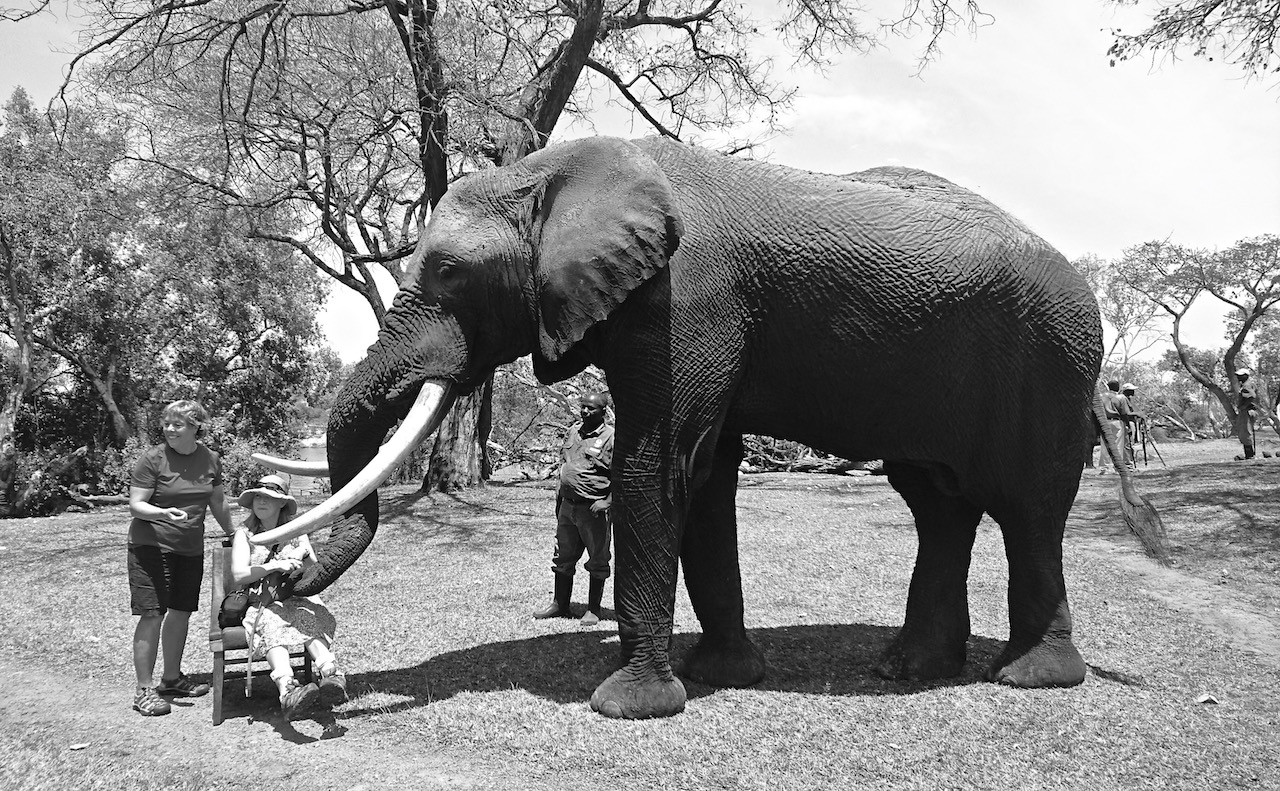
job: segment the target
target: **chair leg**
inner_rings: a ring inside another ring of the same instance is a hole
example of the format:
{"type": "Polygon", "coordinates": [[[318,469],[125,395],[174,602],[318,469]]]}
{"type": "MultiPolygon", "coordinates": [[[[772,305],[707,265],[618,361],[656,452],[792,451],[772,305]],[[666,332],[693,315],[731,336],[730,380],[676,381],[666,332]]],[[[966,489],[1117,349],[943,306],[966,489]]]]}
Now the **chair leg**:
{"type": "Polygon", "coordinates": [[[214,652],[212,678],[212,724],[217,727],[222,721],[222,710],[224,683],[224,652],[214,652]]]}
{"type": "Polygon", "coordinates": [[[310,683],[314,680],[313,665],[313,660],[309,652],[308,653],[304,646],[303,655],[303,663],[304,683],[310,683]]]}

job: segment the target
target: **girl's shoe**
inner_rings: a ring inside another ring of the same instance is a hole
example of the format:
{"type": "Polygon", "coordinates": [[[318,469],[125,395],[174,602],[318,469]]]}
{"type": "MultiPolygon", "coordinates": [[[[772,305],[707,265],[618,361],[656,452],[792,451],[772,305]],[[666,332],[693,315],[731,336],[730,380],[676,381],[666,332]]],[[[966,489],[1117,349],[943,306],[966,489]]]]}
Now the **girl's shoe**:
{"type": "Polygon", "coordinates": [[[347,683],[345,675],[330,666],[329,671],[320,670],[321,680],[319,684],[319,690],[323,704],[331,706],[341,703],[347,699],[347,683]]]}
{"type": "Polygon", "coordinates": [[[280,697],[281,709],[286,719],[292,719],[295,715],[308,709],[315,703],[319,691],[315,683],[309,683],[304,686],[291,679],[285,691],[280,697]]]}

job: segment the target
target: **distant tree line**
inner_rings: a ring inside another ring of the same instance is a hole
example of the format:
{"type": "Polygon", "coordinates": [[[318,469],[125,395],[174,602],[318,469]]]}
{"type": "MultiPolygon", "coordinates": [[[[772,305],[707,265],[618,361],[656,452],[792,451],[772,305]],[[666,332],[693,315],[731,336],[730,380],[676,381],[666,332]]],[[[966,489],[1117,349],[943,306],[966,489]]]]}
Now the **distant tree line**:
{"type": "Polygon", "coordinates": [[[124,494],[133,459],[144,445],[158,441],[157,419],[165,404],[180,397],[201,400],[214,417],[209,443],[225,453],[231,478],[248,473],[248,447],[290,450],[310,409],[321,408],[341,368],[336,355],[318,342],[316,319],[323,299],[322,283],[312,266],[287,247],[247,242],[243,216],[228,207],[184,200],[185,187],[158,171],[140,169],[125,157],[129,136],[139,134],[113,114],[99,114],[90,107],[68,105],[55,119],[36,109],[20,88],[5,102],[0,129],[0,412],[0,442],[13,442],[19,452],[20,510],[34,514],[66,502],[124,494]]]}
{"type": "Polygon", "coordinates": [[[1116,378],[1139,384],[1138,402],[1154,420],[1188,437],[1229,435],[1234,429],[1240,382],[1237,370],[1248,369],[1264,413],[1259,426],[1269,423],[1280,433],[1274,409],[1280,395],[1280,235],[1274,233],[1243,239],[1222,250],[1194,249],[1162,239],[1131,246],[1116,260],[1104,260],[1088,254],[1074,263],[1090,281],[1099,300],[1103,317],[1116,333],[1104,361],[1103,379],[1116,378]],[[1183,322],[1193,307],[1206,301],[1215,301],[1227,310],[1222,348],[1198,349],[1185,343],[1183,322]],[[1138,355],[1165,340],[1172,345],[1156,363],[1138,361],[1138,355]]]}

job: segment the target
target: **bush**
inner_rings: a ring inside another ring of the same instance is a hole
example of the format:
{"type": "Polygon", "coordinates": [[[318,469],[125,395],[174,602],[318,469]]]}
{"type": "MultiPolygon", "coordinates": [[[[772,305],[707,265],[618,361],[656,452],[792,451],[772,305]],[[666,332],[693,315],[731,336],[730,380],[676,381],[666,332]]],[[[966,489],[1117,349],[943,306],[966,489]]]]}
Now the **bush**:
{"type": "Polygon", "coordinates": [[[123,495],[128,493],[133,468],[141,454],[150,446],[144,438],[134,436],[128,439],[123,449],[108,448],[101,452],[99,457],[101,465],[98,475],[97,488],[101,494],[123,495]]]}

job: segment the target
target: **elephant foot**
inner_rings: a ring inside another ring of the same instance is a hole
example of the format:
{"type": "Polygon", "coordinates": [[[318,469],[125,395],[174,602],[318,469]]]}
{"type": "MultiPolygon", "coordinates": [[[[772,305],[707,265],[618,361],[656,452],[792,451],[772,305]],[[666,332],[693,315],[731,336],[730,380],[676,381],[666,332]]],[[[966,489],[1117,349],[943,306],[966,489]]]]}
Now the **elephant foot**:
{"type": "Polygon", "coordinates": [[[711,686],[739,688],[751,686],[765,677],[765,663],[763,654],[756,645],[744,636],[734,640],[712,639],[704,634],[692,652],[681,665],[679,673],[688,679],[711,686]]]}
{"type": "Polygon", "coordinates": [[[591,698],[590,703],[592,709],[607,717],[623,719],[643,719],[672,716],[684,710],[687,697],[685,689],[681,681],[673,675],[668,674],[667,678],[639,677],[627,667],[615,672],[596,689],[591,698]]]}
{"type": "Polygon", "coordinates": [[[1054,639],[1046,639],[1034,645],[1018,647],[1011,644],[1007,646],[984,675],[988,681],[1024,688],[1065,687],[1078,685],[1085,679],[1087,665],[1068,636],[1054,639]]]}
{"type": "Polygon", "coordinates": [[[966,657],[965,641],[952,645],[926,644],[905,640],[900,633],[881,656],[874,669],[877,674],[888,680],[928,680],[954,677],[962,672],[966,657]]]}

